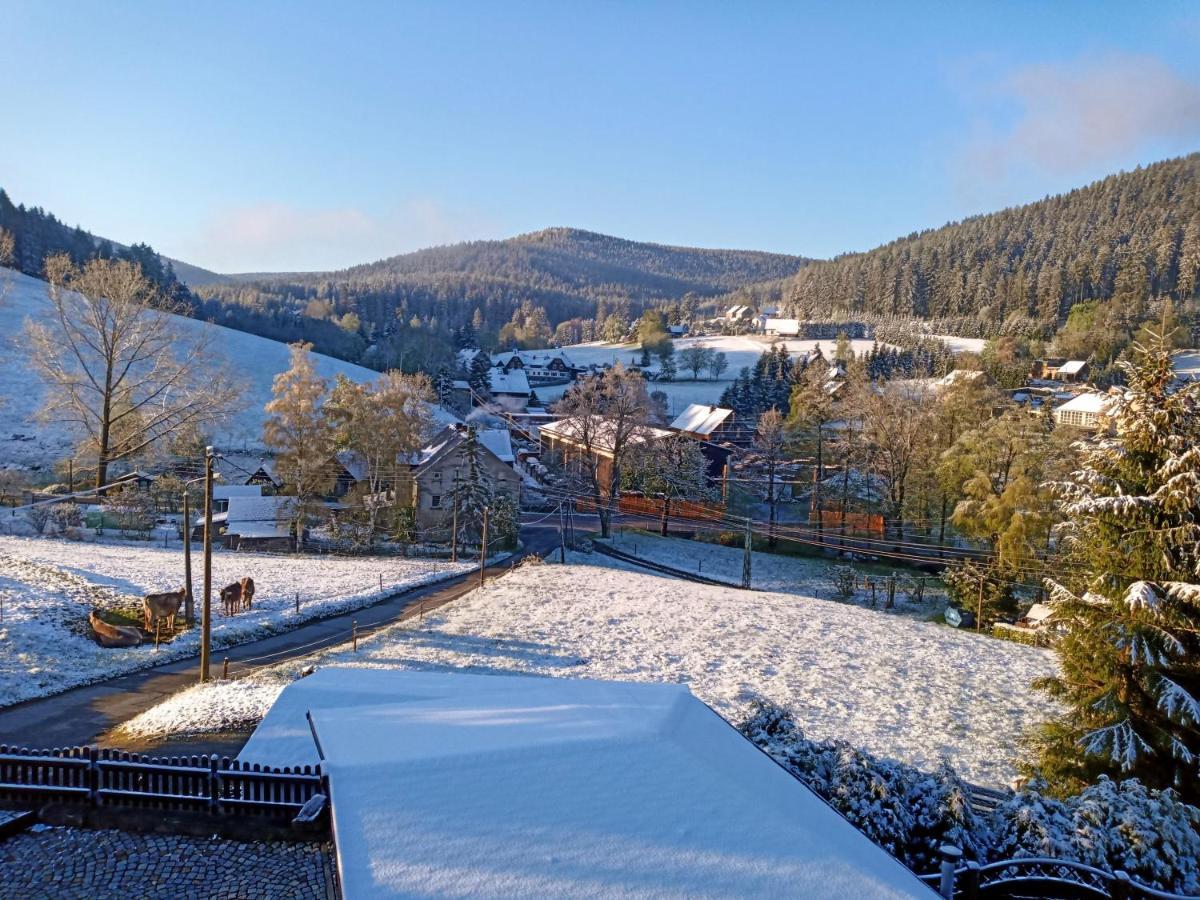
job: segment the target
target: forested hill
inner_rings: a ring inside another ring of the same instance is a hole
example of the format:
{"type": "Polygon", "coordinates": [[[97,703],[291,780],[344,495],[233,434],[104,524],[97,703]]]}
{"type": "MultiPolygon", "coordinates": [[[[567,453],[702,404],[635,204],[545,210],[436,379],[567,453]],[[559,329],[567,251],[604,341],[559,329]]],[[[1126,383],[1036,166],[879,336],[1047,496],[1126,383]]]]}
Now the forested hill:
{"type": "Polygon", "coordinates": [[[1200,265],[1200,153],[1117,174],[1070,193],[914,234],[867,252],[848,255],[803,267],[785,292],[785,305],[802,318],[857,316],[943,318],[964,332],[1031,334],[1052,332],[1076,302],[1111,301],[1135,322],[1155,298],[1167,297],[1183,302],[1195,296],[1200,265]]]}
{"type": "Polygon", "coordinates": [[[560,226],[503,240],[470,242],[422,250],[320,277],[364,281],[401,277],[458,274],[500,278],[556,286],[588,296],[598,293],[677,299],[689,291],[705,295],[720,293],[749,283],[792,275],[807,261],[799,257],[753,251],[700,249],[638,242],[560,226]]]}

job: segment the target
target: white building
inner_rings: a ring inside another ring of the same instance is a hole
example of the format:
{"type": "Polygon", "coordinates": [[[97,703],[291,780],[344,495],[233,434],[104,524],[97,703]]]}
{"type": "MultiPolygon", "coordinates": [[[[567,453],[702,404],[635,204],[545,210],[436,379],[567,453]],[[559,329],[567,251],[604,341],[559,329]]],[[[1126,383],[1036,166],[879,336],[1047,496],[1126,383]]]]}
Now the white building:
{"type": "Polygon", "coordinates": [[[799,320],[792,318],[766,318],[763,323],[763,331],[769,335],[775,335],[789,337],[795,337],[799,335],[800,331],[800,324],[799,320]]]}
{"type": "Polygon", "coordinates": [[[1102,426],[1102,418],[1113,397],[1108,394],[1093,391],[1080,394],[1069,401],[1055,408],[1053,413],[1056,424],[1070,426],[1092,430],[1099,430],[1102,426]]]}

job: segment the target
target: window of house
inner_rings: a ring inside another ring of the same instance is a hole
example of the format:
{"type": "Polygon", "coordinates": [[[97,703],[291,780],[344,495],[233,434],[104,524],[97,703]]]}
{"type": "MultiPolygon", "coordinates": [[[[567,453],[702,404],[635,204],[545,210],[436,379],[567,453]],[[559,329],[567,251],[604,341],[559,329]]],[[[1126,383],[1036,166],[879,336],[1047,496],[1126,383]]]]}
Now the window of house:
{"type": "Polygon", "coordinates": [[[440,508],[442,496],[435,494],[430,494],[430,508],[440,508]]]}

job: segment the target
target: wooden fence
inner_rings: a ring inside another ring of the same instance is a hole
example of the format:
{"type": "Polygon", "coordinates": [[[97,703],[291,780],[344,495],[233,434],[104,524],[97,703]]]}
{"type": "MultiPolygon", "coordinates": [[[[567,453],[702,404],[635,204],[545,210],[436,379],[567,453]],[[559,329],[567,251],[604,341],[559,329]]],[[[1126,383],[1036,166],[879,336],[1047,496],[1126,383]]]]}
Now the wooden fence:
{"type": "Polygon", "coordinates": [[[168,811],[205,812],[218,815],[245,814],[273,818],[294,817],[315,794],[329,795],[319,766],[274,768],[209,756],[153,758],[111,749],[91,747],[39,750],[0,745],[0,798],[29,803],[65,802],[86,804],[96,807],[130,807],[168,811]]]}

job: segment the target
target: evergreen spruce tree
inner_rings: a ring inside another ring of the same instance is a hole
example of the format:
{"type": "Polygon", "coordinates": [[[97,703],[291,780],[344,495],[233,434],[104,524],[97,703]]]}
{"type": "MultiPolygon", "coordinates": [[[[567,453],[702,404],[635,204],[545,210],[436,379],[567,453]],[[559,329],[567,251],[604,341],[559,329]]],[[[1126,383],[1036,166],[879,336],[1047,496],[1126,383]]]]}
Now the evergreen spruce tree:
{"type": "Polygon", "coordinates": [[[473,395],[473,402],[478,403],[485,402],[491,398],[490,391],[491,378],[490,374],[491,364],[487,354],[479,352],[472,359],[468,369],[468,376],[467,380],[473,395]]]}
{"type": "Polygon", "coordinates": [[[459,536],[468,541],[480,541],[484,509],[491,504],[493,493],[491,481],[483,464],[482,451],[475,426],[470,425],[458,450],[460,475],[457,491],[459,536]]]}
{"type": "Polygon", "coordinates": [[[1134,362],[1124,365],[1129,387],[1115,399],[1106,414],[1116,431],[1081,448],[1081,465],[1066,482],[1055,485],[1066,521],[1061,537],[1069,562],[1078,573],[1049,583],[1056,618],[1067,630],[1056,648],[1062,674],[1039,683],[1067,708],[1063,715],[1043,726],[1032,742],[1038,754],[1035,770],[1061,792],[1071,792],[1103,775],[1136,777],[1151,787],[1174,787],[1188,803],[1200,802],[1200,462],[1200,383],[1175,390],[1170,354],[1163,335],[1155,334],[1147,345],[1135,344],[1134,362]]]}

